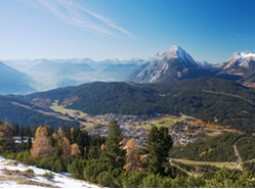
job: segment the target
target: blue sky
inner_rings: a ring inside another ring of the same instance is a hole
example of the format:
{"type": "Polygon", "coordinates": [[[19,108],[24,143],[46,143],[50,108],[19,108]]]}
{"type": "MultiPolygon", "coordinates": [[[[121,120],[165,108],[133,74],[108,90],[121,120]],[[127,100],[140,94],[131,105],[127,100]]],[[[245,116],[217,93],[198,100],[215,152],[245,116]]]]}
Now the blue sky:
{"type": "Polygon", "coordinates": [[[139,57],[142,58],[148,58],[161,51],[167,50],[171,45],[175,44],[180,46],[192,55],[195,60],[206,60],[212,63],[222,62],[228,60],[234,52],[245,51],[250,51],[255,52],[255,18],[254,14],[255,6],[255,0],[1,0],[0,5],[0,59],[47,58],[90,58],[98,60],[113,58],[126,59],[139,57]]]}

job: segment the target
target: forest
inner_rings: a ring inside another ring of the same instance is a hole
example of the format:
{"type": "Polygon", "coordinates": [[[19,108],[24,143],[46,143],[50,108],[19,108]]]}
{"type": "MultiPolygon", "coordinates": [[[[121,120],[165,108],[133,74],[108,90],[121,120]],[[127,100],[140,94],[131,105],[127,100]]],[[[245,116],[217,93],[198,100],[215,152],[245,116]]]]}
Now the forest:
{"type": "MultiPolygon", "coordinates": [[[[149,133],[146,145],[143,149],[136,143],[135,139],[123,140],[123,136],[120,127],[117,122],[114,120],[109,123],[109,134],[106,138],[98,135],[91,136],[85,131],[78,129],[80,128],[62,127],[54,130],[48,125],[38,127],[33,130],[20,127],[16,124],[12,125],[2,122],[0,124],[0,143],[1,155],[9,159],[15,159],[29,165],[34,165],[57,172],[70,172],[74,178],[82,179],[106,187],[171,187],[255,187],[254,179],[254,174],[247,169],[241,171],[224,168],[220,169],[215,169],[209,166],[204,168],[204,174],[200,175],[189,175],[178,166],[169,162],[169,156],[173,150],[177,150],[173,146],[173,141],[171,135],[167,127],[153,127],[149,133]],[[15,143],[14,136],[28,137],[27,142],[15,143]]],[[[243,143],[239,142],[242,148],[243,143]]]]}
{"type": "Polygon", "coordinates": [[[233,128],[248,132],[254,132],[255,113],[254,109],[255,103],[255,90],[241,85],[233,81],[215,78],[204,78],[186,79],[167,83],[147,84],[141,84],[122,82],[108,82],[110,83],[99,82],[89,83],[74,87],[68,87],[29,95],[15,98],[28,103],[35,102],[39,99],[43,102],[48,100],[52,103],[57,99],[60,105],[68,109],[78,110],[92,116],[109,114],[134,115],[142,116],[143,115],[152,115],[163,114],[178,115],[183,114],[195,117],[207,122],[216,122],[225,126],[229,126],[233,128]]]}

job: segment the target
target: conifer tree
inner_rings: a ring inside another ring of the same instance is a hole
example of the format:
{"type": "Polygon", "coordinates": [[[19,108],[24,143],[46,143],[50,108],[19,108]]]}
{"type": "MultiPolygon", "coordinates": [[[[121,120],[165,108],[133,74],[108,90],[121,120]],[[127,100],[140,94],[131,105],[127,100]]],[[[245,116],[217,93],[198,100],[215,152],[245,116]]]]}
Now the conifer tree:
{"type": "Polygon", "coordinates": [[[120,127],[115,119],[109,123],[109,134],[106,140],[103,152],[102,151],[102,156],[103,160],[109,163],[115,167],[123,167],[123,166],[125,162],[125,152],[123,148],[121,147],[123,138],[120,127]]]}
{"type": "Polygon", "coordinates": [[[14,140],[12,138],[12,131],[8,124],[3,122],[1,122],[0,125],[0,149],[5,150],[12,150],[14,147],[14,140]]]}
{"type": "Polygon", "coordinates": [[[168,156],[169,152],[173,145],[173,142],[171,136],[169,135],[168,128],[162,126],[159,130],[157,127],[153,127],[150,132],[148,136],[147,149],[149,153],[148,159],[149,163],[148,167],[149,171],[155,174],[160,174],[165,175],[163,174],[168,174],[169,170],[169,165],[168,156]]]}
{"type": "Polygon", "coordinates": [[[71,140],[71,144],[77,143],[76,144],[79,146],[80,150],[82,156],[86,158],[88,157],[89,140],[89,136],[87,131],[81,130],[78,128],[72,128],[71,131],[70,136],[71,140]]]}

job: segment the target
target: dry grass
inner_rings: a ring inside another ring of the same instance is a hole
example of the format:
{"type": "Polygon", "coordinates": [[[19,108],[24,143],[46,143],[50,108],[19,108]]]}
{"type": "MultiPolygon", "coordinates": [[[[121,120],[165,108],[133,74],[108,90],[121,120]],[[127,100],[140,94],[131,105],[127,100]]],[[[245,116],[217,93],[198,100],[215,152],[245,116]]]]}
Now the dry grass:
{"type": "Polygon", "coordinates": [[[141,122],[136,122],[132,125],[134,125],[134,127],[138,128],[147,129],[151,129],[152,126],[161,127],[168,127],[174,125],[178,122],[184,121],[183,120],[183,118],[169,115],[166,115],[158,118],[145,121],[141,122]]]}
{"type": "Polygon", "coordinates": [[[69,116],[71,118],[76,120],[87,130],[94,128],[96,124],[97,124],[95,120],[94,120],[85,113],[81,111],[77,110],[70,109],[66,108],[63,106],[59,105],[59,104],[58,100],[55,100],[50,107],[50,109],[54,110],[54,111],[59,113],[63,115],[64,116],[69,116]],[[88,121],[80,121],[83,119],[85,119],[88,121]],[[79,120],[80,118],[81,120],[79,120]]]}
{"type": "Polygon", "coordinates": [[[31,180],[24,178],[20,178],[18,182],[20,184],[32,185],[44,187],[55,188],[60,188],[55,186],[54,185],[43,183],[36,181],[31,180]]]}
{"type": "Polygon", "coordinates": [[[0,181],[8,181],[17,182],[17,184],[30,185],[38,186],[42,187],[55,188],[60,188],[53,185],[39,182],[38,181],[30,180],[27,178],[22,177],[18,177],[14,175],[12,176],[0,176],[0,181]]]}
{"type": "Polygon", "coordinates": [[[70,117],[77,118],[86,118],[87,116],[88,115],[83,112],[78,110],[68,109],[63,106],[59,105],[58,101],[56,99],[52,104],[52,106],[50,108],[53,110],[62,114],[66,114],[70,116],[70,117]]]}
{"type": "Polygon", "coordinates": [[[18,162],[14,160],[10,160],[4,165],[11,166],[17,166],[18,164],[18,162]]]}
{"type": "Polygon", "coordinates": [[[34,170],[29,169],[25,171],[14,170],[4,169],[2,170],[4,174],[8,175],[12,175],[13,177],[13,175],[17,176],[30,177],[34,177],[35,175],[33,171],[34,170]]]}

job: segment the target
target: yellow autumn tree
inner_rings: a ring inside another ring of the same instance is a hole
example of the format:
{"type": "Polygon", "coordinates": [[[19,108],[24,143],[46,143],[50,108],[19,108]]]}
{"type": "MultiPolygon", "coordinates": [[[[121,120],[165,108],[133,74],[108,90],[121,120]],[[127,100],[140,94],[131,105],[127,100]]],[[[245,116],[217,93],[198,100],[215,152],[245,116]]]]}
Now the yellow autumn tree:
{"type": "Polygon", "coordinates": [[[49,135],[50,126],[41,126],[36,129],[34,141],[32,145],[31,151],[31,155],[33,158],[40,157],[50,157],[54,155],[55,154],[55,150],[53,146],[51,145],[51,141],[49,135]]]}
{"type": "Polygon", "coordinates": [[[82,153],[81,152],[79,148],[78,144],[75,143],[71,145],[71,150],[70,155],[73,156],[78,156],[82,153]]]}
{"type": "Polygon", "coordinates": [[[126,150],[126,161],[124,167],[127,171],[135,171],[141,168],[140,155],[139,157],[138,148],[138,144],[137,144],[135,139],[133,138],[131,138],[126,144],[125,146],[126,150]]]}

